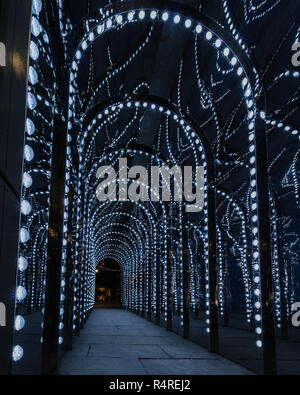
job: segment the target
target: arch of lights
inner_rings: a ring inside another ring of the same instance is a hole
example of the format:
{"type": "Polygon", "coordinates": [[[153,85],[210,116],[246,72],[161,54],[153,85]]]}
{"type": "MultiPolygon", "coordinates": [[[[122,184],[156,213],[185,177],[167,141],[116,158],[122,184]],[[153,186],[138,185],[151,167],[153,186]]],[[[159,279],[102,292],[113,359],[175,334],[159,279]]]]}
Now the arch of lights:
{"type": "MultiPolygon", "coordinates": [[[[22,332],[26,324],[25,314],[43,310],[45,294],[46,252],[47,248],[49,187],[51,172],[52,130],[54,114],[57,110],[55,97],[56,79],[49,42],[49,37],[39,21],[39,16],[42,10],[42,5],[41,1],[34,0],[32,10],[33,14],[31,26],[30,57],[28,77],[27,112],[25,135],[23,185],[21,207],[21,221],[17,278],[15,332],[22,332]]],[[[14,345],[12,357],[15,362],[23,357],[24,351],[22,345],[14,345]]]]}
{"type": "MultiPolygon", "coordinates": [[[[258,338],[256,345],[261,348],[263,346],[261,338],[262,332],[261,324],[262,316],[261,305],[260,270],[258,230],[258,220],[256,166],[255,129],[256,117],[257,113],[255,101],[255,92],[258,88],[256,79],[249,75],[239,58],[226,42],[211,28],[187,16],[182,15],[163,9],[147,7],[143,4],[143,8],[127,9],[127,4],[122,5],[122,12],[114,9],[114,6],[108,7],[105,11],[101,10],[97,23],[89,21],[89,26],[75,53],[72,63],[72,71],[70,72],[69,121],[70,129],[75,121],[74,116],[77,112],[76,103],[76,92],[79,88],[77,84],[78,73],[81,61],[85,53],[94,42],[103,36],[109,31],[128,24],[145,22],[160,23],[174,23],[180,28],[187,29],[194,35],[205,41],[215,49],[235,72],[238,80],[240,81],[240,87],[242,94],[245,98],[244,103],[246,107],[247,117],[250,159],[248,166],[251,180],[250,184],[251,208],[252,213],[253,251],[252,259],[253,271],[253,281],[255,285],[254,294],[255,303],[254,306],[255,311],[256,331],[258,338]]],[[[134,103],[129,99],[125,106],[132,106],[147,108],[150,103],[138,101],[134,103]]],[[[114,106],[114,111],[118,111],[125,105],[121,103],[121,107],[114,106]]],[[[150,107],[154,112],[157,107],[154,102],[150,107]]],[[[110,108],[106,108],[106,115],[110,113],[110,108]]],[[[175,121],[179,118],[177,114],[174,117],[175,121]]],[[[112,77],[118,71],[114,71],[111,74],[112,77]]],[[[163,106],[158,109],[163,112],[163,106]]],[[[95,97],[97,90],[92,94],[95,97]]],[[[209,264],[207,255],[207,260],[206,264],[209,264]]],[[[93,96],[90,101],[93,102],[93,96]]],[[[207,277],[207,286],[209,281],[207,277]]]]}
{"type": "MultiPolygon", "coordinates": [[[[195,59],[198,86],[202,89],[202,104],[212,115],[217,135],[212,147],[217,165],[230,168],[233,164],[247,170],[250,179],[245,199],[238,201],[235,193],[228,193],[214,185],[218,200],[217,215],[219,314],[224,316],[224,279],[227,270],[222,251],[225,240],[233,240],[242,272],[248,321],[255,324],[256,346],[262,348],[262,316],[257,194],[255,133],[257,125],[268,128],[269,133],[277,128],[285,131],[298,140],[299,132],[291,123],[275,120],[256,107],[261,88],[255,69],[249,69],[248,61],[237,53],[240,48],[247,54],[248,50],[233,24],[229,13],[227,1],[223,0],[227,23],[236,43],[229,46],[230,39],[224,40],[218,28],[205,20],[201,21],[172,7],[160,7],[157,2],[145,1],[138,7],[135,2],[123,2],[121,6],[111,5],[97,12],[94,18],[87,20],[86,31],[78,40],[79,44],[70,63],[68,160],[65,205],[64,242],[61,287],[60,331],[59,344],[63,344],[66,281],[65,283],[68,234],[72,233],[72,251],[74,255],[74,332],[83,323],[94,304],[95,268],[103,258],[112,258],[118,261],[122,269],[122,303],[135,311],[148,310],[148,294],[138,281],[131,281],[134,277],[150,285],[147,269],[151,264],[152,308],[156,314],[156,298],[161,290],[157,289],[156,265],[168,237],[172,241],[172,279],[175,310],[182,312],[182,247],[183,205],[172,201],[167,206],[160,202],[156,205],[134,204],[130,210],[119,203],[100,204],[95,197],[96,171],[101,162],[118,160],[119,155],[143,155],[151,162],[163,163],[160,159],[139,149],[119,148],[119,144],[136,120],[140,119],[142,112],[148,110],[166,117],[168,123],[175,122],[189,143],[193,162],[207,167],[205,150],[197,130],[190,124],[180,101],[180,88],[178,88],[178,105],[165,106],[163,101],[148,100],[133,94],[123,96],[108,103],[101,89],[130,64],[146,46],[156,25],[173,24],[177,26],[179,35],[182,30],[189,32],[197,54],[199,41],[206,43],[217,53],[219,71],[225,76],[235,76],[245,113],[243,131],[249,142],[249,152],[240,157],[222,152],[222,146],[225,140],[222,136],[218,111],[200,76],[197,55],[195,59]],[[90,48],[112,30],[119,32],[131,25],[151,23],[147,38],[122,66],[111,71],[97,87],[85,103],[80,100],[80,86],[78,82],[81,64],[90,48]],[[95,154],[95,139],[126,111],[134,111],[133,118],[122,131],[103,147],[103,152],[95,154]],[[72,187],[75,191],[75,203],[72,209],[72,232],[69,228],[69,192],[72,187]],[[102,107],[87,126],[82,113],[95,110],[99,101],[102,107]],[[239,224],[240,236],[230,232],[235,221],[239,224]],[[171,221],[166,220],[170,212],[175,216],[171,221]],[[79,166],[74,158],[74,153],[79,157],[79,166]]],[[[39,15],[42,10],[42,1],[34,0],[33,5],[32,32],[31,39],[22,202],[21,207],[20,249],[16,295],[17,307],[15,325],[16,331],[22,331],[26,324],[21,308],[43,309],[46,262],[45,251],[47,243],[49,184],[51,169],[52,128],[54,112],[58,112],[55,101],[55,74],[48,46],[49,38],[39,22],[39,15]],[[44,61],[52,78],[44,78],[44,61]],[[26,288],[26,273],[30,273],[31,283],[26,288]],[[37,129],[36,118],[43,126],[43,133],[37,129]],[[34,185],[37,177],[39,181],[39,189],[34,185]]],[[[192,274],[198,270],[195,258],[203,253],[206,271],[206,305],[209,306],[208,214],[206,201],[204,211],[194,221],[189,217],[184,227],[189,236],[190,309],[195,311],[199,295],[200,279],[192,274]]],[[[276,324],[280,329],[283,314],[289,316],[291,312],[282,310],[282,297],[289,299],[286,279],[282,280],[278,262],[278,216],[274,201],[271,196],[273,256],[273,274],[275,293],[276,324]]],[[[166,265],[167,251],[164,247],[163,260],[163,308],[167,309],[166,293],[167,281],[166,265]]],[[[291,168],[292,180],[297,202],[300,198],[297,185],[296,154],[291,168]]],[[[167,161],[177,163],[181,160],[174,155],[172,144],[167,142],[167,161]]],[[[22,345],[15,345],[13,352],[13,361],[21,360],[24,352],[22,345]]],[[[65,45],[67,49],[67,35],[73,26],[61,23],[65,45]]],[[[285,77],[299,78],[299,73],[288,71],[277,77],[278,81],[285,77]]],[[[209,309],[207,309],[206,331],[210,331],[209,309]]],[[[205,122],[201,125],[196,115],[193,120],[205,130],[205,122]]],[[[216,180],[220,183],[229,176],[225,174],[216,180]]],[[[207,199],[208,179],[205,183],[207,199]]],[[[183,78],[179,77],[179,87],[183,78]]]]}

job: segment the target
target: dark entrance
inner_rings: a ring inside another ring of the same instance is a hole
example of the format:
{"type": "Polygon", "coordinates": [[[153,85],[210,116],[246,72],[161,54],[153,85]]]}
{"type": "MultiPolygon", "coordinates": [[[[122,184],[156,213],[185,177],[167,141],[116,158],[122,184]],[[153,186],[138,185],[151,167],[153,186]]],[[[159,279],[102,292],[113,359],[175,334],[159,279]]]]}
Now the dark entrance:
{"type": "Polygon", "coordinates": [[[111,259],[103,259],[98,265],[96,269],[96,278],[95,301],[95,308],[110,308],[114,307],[119,308],[121,307],[121,269],[119,264],[115,260],[111,259]]]}

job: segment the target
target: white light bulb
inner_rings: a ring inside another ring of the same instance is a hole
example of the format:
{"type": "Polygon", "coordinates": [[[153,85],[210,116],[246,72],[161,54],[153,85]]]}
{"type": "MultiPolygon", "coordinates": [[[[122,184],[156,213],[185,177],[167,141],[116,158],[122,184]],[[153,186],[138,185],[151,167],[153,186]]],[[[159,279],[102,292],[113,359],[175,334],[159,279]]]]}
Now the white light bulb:
{"type": "Polygon", "coordinates": [[[31,66],[29,66],[29,82],[33,85],[35,85],[38,81],[38,76],[36,70],[31,66]]]}
{"type": "Polygon", "coordinates": [[[169,14],[166,12],[164,12],[162,16],[163,21],[167,21],[169,17],[169,14]]]}
{"type": "Polygon", "coordinates": [[[32,5],[32,10],[34,14],[39,15],[40,11],[41,13],[42,7],[42,1],[40,0],[33,0],[32,5]]]}
{"type": "Polygon", "coordinates": [[[178,15],[177,14],[174,18],[174,23],[177,24],[180,22],[180,16],[178,15]]]}
{"type": "Polygon", "coordinates": [[[258,348],[262,348],[263,345],[262,340],[261,342],[260,340],[256,342],[256,344],[258,348]]]}
{"type": "Polygon", "coordinates": [[[156,11],[152,11],[150,15],[151,19],[154,20],[157,16],[157,12],[156,11]]]}
{"type": "Polygon", "coordinates": [[[30,92],[29,91],[27,98],[27,105],[30,110],[34,110],[37,105],[37,102],[35,96],[30,92]]]}
{"type": "Polygon", "coordinates": [[[202,32],[203,29],[201,25],[199,23],[196,27],[196,31],[198,34],[202,32]]]}
{"type": "Polygon", "coordinates": [[[141,19],[141,20],[145,18],[145,10],[144,12],[143,10],[139,12],[139,19],[141,19]]]}
{"type": "Polygon", "coordinates": [[[211,40],[212,36],[212,33],[211,32],[207,32],[206,34],[206,38],[207,40],[211,40]]]}
{"type": "Polygon", "coordinates": [[[26,120],[26,133],[31,136],[32,135],[34,134],[35,130],[35,126],[32,120],[28,118],[26,120]]]}
{"type": "Polygon", "coordinates": [[[48,33],[44,33],[43,38],[45,43],[49,44],[49,38],[47,34],[48,33]]]}
{"type": "Polygon", "coordinates": [[[218,49],[220,47],[222,43],[220,39],[217,39],[215,43],[215,45],[218,49]]]}
{"type": "Polygon", "coordinates": [[[32,178],[28,173],[24,173],[23,176],[23,186],[26,188],[30,188],[32,185],[32,178]]]}
{"type": "Polygon", "coordinates": [[[228,56],[230,52],[228,48],[225,48],[223,52],[224,55],[227,56],[228,56]]]}
{"type": "Polygon", "coordinates": [[[185,22],[185,26],[186,28],[190,28],[192,24],[191,20],[189,19],[188,18],[185,22]]]}
{"type": "Polygon", "coordinates": [[[30,56],[35,62],[39,57],[39,51],[38,46],[34,43],[36,42],[31,41],[30,46],[30,56]]]}
{"type": "Polygon", "coordinates": [[[127,17],[129,21],[132,21],[134,16],[133,12],[129,12],[127,17]]]}
{"type": "Polygon", "coordinates": [[[31,206],[29,202],[25,200],[24,199],[21,203],[21,213],[24,215],[28,215],[30,214],[32,210],[31,206]]]}
{"type": "Polygon", "coordinates": [[[26,243],[29,240],[30,236],[28,230],[24,228],[21,228],[20,233],[20,240],[22,243],[26,243]]]}
{"type": "Polygon", "coordinates": [[[38,37],[42,30],[42,28],[38,20],[35,16],[32,17],[31,26],[31,30],[32,34],[36,37],[38,37]]]}

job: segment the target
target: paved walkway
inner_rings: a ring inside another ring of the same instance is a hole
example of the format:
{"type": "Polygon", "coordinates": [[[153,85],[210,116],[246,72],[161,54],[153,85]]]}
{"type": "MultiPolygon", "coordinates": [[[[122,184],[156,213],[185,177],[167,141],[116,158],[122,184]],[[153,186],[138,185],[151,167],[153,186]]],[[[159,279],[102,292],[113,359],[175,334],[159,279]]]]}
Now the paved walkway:
{"type": "Polygon", "coordinates": [[[150,322],[124,310],[112,309],[96,309],[92,313],[84,329],[79,336],[74,338],[73,351],[67,352],[60,364],[59,374],[70,375],[109,375],[113,374],[118,375],[213,375],[219,374],[230,375],[236,374],[241,375],[247,375],[253,373],[244,368],[215,354],[211,354],[203,348],[175,334],[155,325],[150,322]]]}

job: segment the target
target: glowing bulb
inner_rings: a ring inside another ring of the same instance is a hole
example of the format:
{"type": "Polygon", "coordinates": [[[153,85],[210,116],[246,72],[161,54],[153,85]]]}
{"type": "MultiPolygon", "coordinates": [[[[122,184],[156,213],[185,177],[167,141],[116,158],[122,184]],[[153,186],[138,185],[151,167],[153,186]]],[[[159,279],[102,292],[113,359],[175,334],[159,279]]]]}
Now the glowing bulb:
{"type": "Polygon", "coordinates": [[[156,11],[152,11],[150,15],[151,19],[154,20],[157,16],[157,12],[156,11]]]}
{"type": "Polygon", "coordinates": [[[34,110],[37,105],[37,102],[35,96],[30,92],[28,93],[27,102],[28,107],[30,110],[34,110]]]}
{"type": "Polygon", "coordinates": [[[44,42],[48,44],[49,44],[49,38],[46,32],[43,36],[44,42]]]}
{"type": "Polygon", "coordinates": [[[31,206],[29,202],[25,200],[23,200],[21,204],[21,211],[23,215],[29,215],[32,210],[31,206]]]}
{"type": "Polygon", "coordinates": [[[206,38],[207,40],[211,40],[212,36],[212,33],[211,32],[207,32],[206,34],[206,38]]]}
{"type": "Polygon", "coordinates": [[[196,31],[198,34],[202,32],[203,29],[201,25],[199,23],[196,27],[196,31]]]}
{"type": "Polygon", "coordinates": [[[18,288],[17,286],[16,294],[16,298],[19,302],[23,301],[26,297],[27,296],[27,292],[26,290],[23,286],[19,286],[18,288]]]}
{"type": "Polygon", "coordinates": [[[180,22],[180,16],[178,15],[177,14],[174,18],[174,23],[177,24],[180,22]]]}
{"type": "Polygon", "coordinates": [[[220,39],[217,39],[215,43],[215,45],[218,49],[220,47],[222,43],[220,39]]]}
{"type": "Polygon", "coordinates": [[[36,42],[31,41],[30,46],[30,56],[35,62],[39,57],[39,51],[38,46],[34,43],[36,42]]]}
{"type": "Polygon", "coordinates": [[[32,182],[32,178],[28,173],[24,173],[23,176],[23,185],[25,188],[29,188],[32,186],[33,180],[32,182]]]}
{"type": "Polygon", "coordinates": [[[31,25],[31,30],[32,34],[36,37],[38,37],[42,30],[42,28],[39,22],[36,17],[33,16],[32,18],[31,25]]]}
{"type": "Polygon", "coordinates": [[[189,19],[188,18],[185,22],[185,26],[186,28],[190,28],[192,24],[191,20],[189,19]]]}
{"type": "Polygon", "coordinates": [[[145,18],[145,10],[144,12],[143,10],[139,12],[139,19],[141,19],[141,20],[145,18]]]}
{"type": "Polygon", "coordinates": [[[32,10],[34,14],[35,12],[36,16],[37,14],[38,16],[42,9],[42,4],[41,0],[33,0],[32,5],[32,10]]]}
{"type": "Polygon", "coordinates": [[[251,94],[251,90],[249,89],[247,89],[245,93],[245,97],[249,97],[251,94]]]}
{"type": "Polygon", "coordinates": [[[18,261],[18,269],[22,272],[24,272],[28,267],[28,262],[26,258],[22,257],[20,257],[18,261]]]}
{"type": "Polygon", "coordinates": [[[228,56],[230,52],[228,48],[225,48],[223,52],[224,55],[227,56],[228,56]]]}
{"type": "Polygon", "coordinates": [[[27,118],[26,121],[26,133],[31,136],[32,135],[34,134],[35,130],[35,126],[31,119],[27,118]]]}
{"type": "Polygon", "coordinates": [[[24,150],[24,154],[25,160],[29,162],[33,160],[34,156],[34,153],[31,147],[27,145],[25,145],[24,150]]]}
{"type": "Polygon", "coordinates": [[[261,342],[260,340],[256,342],[256,344],[258,348],[262,348],[263,345],[262,340],[261,342]]]}
{"type": "Polygon", "coordinates": [[[20,233],[20,240],[22,243],[26,243],[29,239],[30,238],[28,230],[24,229],[26,228],[21,228],[20,233]]]}
{"type": "Polygon", "coordinates": [[[167,21],[169,17],[169,14],[166,12],[164,12],[162,16],[163,21],[167,21]]]}
{"type": "Polygon", "coordinates": [[[38,76],[36,71],[31,65],[29,68],[29,82],[33,85],[35,85],[38,81],[38,76]]]}

